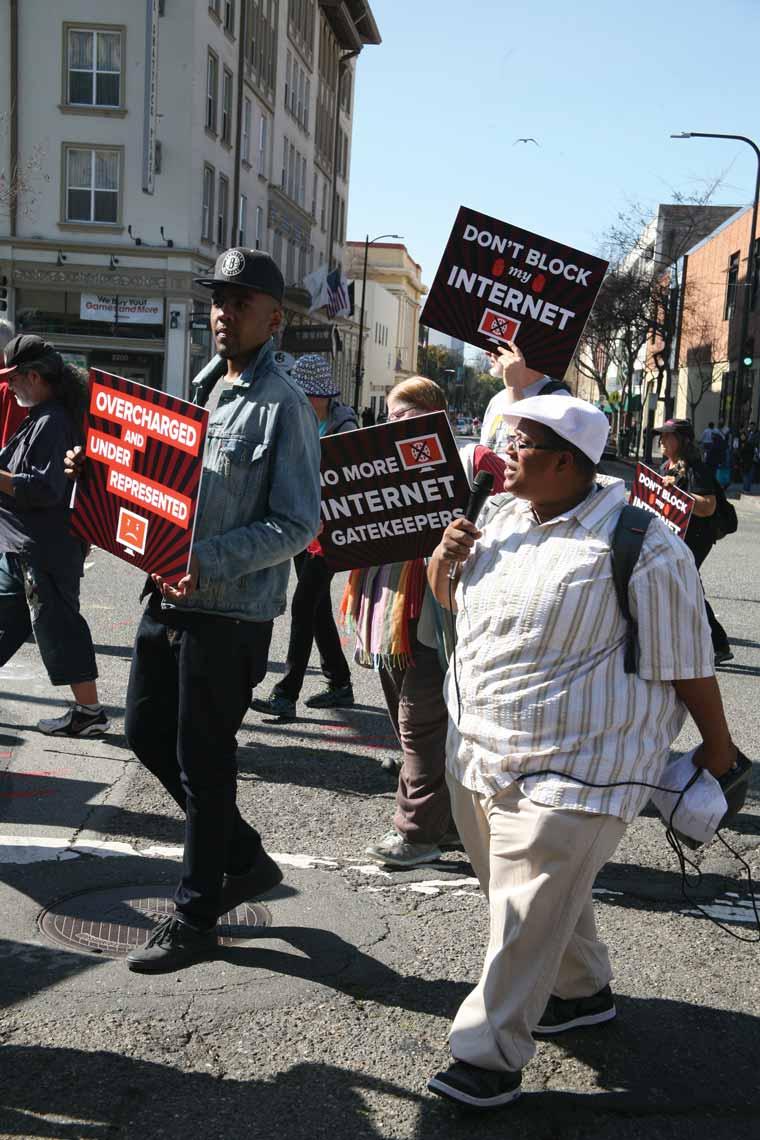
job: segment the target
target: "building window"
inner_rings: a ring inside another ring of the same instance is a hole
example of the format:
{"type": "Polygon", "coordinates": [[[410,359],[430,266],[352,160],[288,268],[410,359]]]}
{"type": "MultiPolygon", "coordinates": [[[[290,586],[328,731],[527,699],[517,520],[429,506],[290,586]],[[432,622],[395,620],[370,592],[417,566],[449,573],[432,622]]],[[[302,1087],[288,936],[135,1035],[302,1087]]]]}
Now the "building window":
{"type": "Polygon", "coordinates": [[[217,124],[218,80],[218,60],[215,54],[209,50],[207,65],[207,96],[206,119],[206,128],[216,134],[217,124]]]}
{"type": "Polygon", "coordinates": [[[256,250],[260,249],[263,238],[263,208],[257,205],[255,215],[255,227],[254,246],[256,250]]]}
{"type": "Polygon", "coordinates": [[[307,77],[305,87],[304,113],[303,124],[304,129],[307,133],[309,129],[309,122],[310,114],[309,116],[310,102],[310,81],[307,77]]]}
{"type": "Polygon", "coordinates": [[[295,240],[288,240],[287,253],[287,258],[285,274],[285,279],[287,284],[293,284],[295,280],[295,240]]]}
{"type": "Polygon", "coordinates": [[[102,224],[116,224],[119,220],[120,151],[115,150],[92,148],[68,147],[65,152],[66,182],[66,197],[65,218],[66,222],[80,222],[102,224]]]}
{"type": "Polygon", "coordinates": [[[347,115],[351,115],[352,81],[352,72],[348,70],[344,73],[341,95],[341,106],[347,115]]]}
{"type": "Polygon", "coordinates": [[[262,113],[260,124],[259,142],[258,165],[258,174],[264,177],[268,177],[268,133],[269,124],[268,117],[262,113]]]}
{"type": "Polygon", "coordinates": [[[238,239],[237,244],[241,246],[246,246],[247,242],[246,238],[247,232],[247,211],[248,203],[246,195],[241,194],[239,202],[238,221],[238,239]]]}
{"type": "Polygon", "coordinates": [[[232,73],[225,67],[223,71],[222,92],[222,122],[221,137],[222,141],[229,144],[231,139],[232,123],[232,101],[233,79],[232,73]]]}
{"type": "Polygon", "coordinates": [[[272,256],[279,268],[282,269],[282,236],[279,232],[275,232],[272,244],[272,256]]]}
{"type": "Polygon", "coordinates": [[[736,293],[738,282],[740,253],[736,252],[730,256],[728,265],[725,304],[724,307],[724,320],[731,320],[734,312],[736,299],[736,293]]]}
{"type": "Polygon", "coordinates": [[[230,35],[234,35],[234,25],[235,5],[234,0],[224,0],[224,19],[223,24],[224,28],[230,35]]]}
{"type": "Polygon", "coordinates": [[[252,104],[250,99],[245,96],[243,104],[242,143],[241,142],[242,160],[250,165],[251,157],[251,136],[252,114],[252,104]]]}
{"type": "Polygon", "coordinates": [[[294,193],[296,170],[296,155],[295,148],[291,145],[289,150],[288,161],[287,186],[287,192],[289,197],[294,198],[294,193]]]}
{"type": "Polygon", "coordinates": [[[327,182],[323,180],[322,187],[322,195],[320,217],[320,227],[322,232],[326,232],[326,220],[327,198],[327,182]]]}
{"type": "Polygon", "coordinates": [[[221,0],[209,0],[209,11],[213,13],[218,19],[220,16],[221,0]]]}
{"type": "Polygon", "coordinates": [[[315,170],[313,177],[311,212],[312,218],[316,220],[317,210],[318,186],[318,176],[315,170]]]}
{"type": "Polygon", "coordinates": [[[67,32],[67,63],[66,102],[70,105],[114,108],[122,106],[122,35],[121,31],[83,29],[68,27],[67,32]]]}
{"type": "Polygon", "coordinates": [[[221,246],[225,246],[227,242],[228,226],[229,186],[229,182],[226,176],[220,175],[219,180],[217,215],[217,232],[216,237],[217,245],[221,246]]]}
{"type": "Polygon", "coordinates": [[[281,178],[281,188],[285,193],[287,190],[288,165],[289,157],[289,143],[287,137],[284,137],[283,148],[283,160],[281,178]]]}
{"type": "Polygon", "coordinates": [[[289,94],[291,85],[292,65],[292,59],[291,52],[288,50],[286,54],[285,84],[284,91],[284,104],[287,110],[289,104],[289,94]]]}
{"type": "Polygon", "coordinates": [[[201,236],[202,240],[211,242],[213,240],[212,227],[215,171],[212,166],[205,164],[203,172],[202,211],[201,236]]]}

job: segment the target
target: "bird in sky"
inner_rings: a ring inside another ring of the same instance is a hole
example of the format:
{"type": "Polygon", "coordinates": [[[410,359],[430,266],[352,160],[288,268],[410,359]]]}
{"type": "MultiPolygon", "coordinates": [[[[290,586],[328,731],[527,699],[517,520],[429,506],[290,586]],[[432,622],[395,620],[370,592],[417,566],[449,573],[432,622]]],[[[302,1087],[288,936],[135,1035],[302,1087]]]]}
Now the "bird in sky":
{"type": "Polygon", "coordinates": [[[518,138],[514,140],[513,145],[515,145],[518,143],[532,143],[537,146],[541,145],[534,138],[530,137],[524,137],[522,138],[518,138]]]}

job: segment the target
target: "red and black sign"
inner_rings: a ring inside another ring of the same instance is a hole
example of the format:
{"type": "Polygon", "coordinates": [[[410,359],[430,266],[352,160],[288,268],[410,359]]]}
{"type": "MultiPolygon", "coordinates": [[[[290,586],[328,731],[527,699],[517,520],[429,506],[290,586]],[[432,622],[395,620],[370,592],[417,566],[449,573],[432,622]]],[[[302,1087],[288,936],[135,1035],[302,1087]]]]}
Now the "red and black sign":
{"type": "Polygon", "coordinates": [[[442,411],[323,438],[321,471],[323,532],[318,536],[324,556],[332,568],[340,570],[405,561],[429,555],[435,549],[446,526],[465,509],[469,495],[469,488],[447,417],[442,411]]]}
{"type": "Polygon", "coordinates": [[[637,506],[659,516],[671,530],[683,539],[686,533],[695,501],[691,495],[672,485],[666,486],[661,475],[640,462],[636,468],[635,476],[629,501],[633,505],[637,506]]]}
{"type": "Polygon", "coordinates": [[[147,572],[159,574],[170,582],[176,582],[188,571],[208,416],[204,409],[144,385],[92,369],[90,375],[90,397],[86,437],[87,462],[78,481],[71,527],[81,538],[147,572]]]}
{"type": "Polygon", "coordinates": [[[489,351],[513,340],[521,350],[529,367],[556,378],[562,378],[571,360],[603,280],[608,262],[462,206],[420,319],[423,324],[489,351]]]}

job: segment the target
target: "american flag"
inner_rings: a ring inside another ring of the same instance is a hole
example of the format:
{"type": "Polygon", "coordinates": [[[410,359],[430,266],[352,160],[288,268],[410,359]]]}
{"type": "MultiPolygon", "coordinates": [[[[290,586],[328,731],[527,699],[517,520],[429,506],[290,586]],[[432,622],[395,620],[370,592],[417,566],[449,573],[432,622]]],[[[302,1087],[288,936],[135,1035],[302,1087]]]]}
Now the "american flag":
{"type": "Polygon", "coordinates": [[[327,275],[326,281],[328,296],[327,313],[329,318],[346,317],[351,314],[351,306],[348,289],[348,282],[340,269],[336,268],[327,275]]]}

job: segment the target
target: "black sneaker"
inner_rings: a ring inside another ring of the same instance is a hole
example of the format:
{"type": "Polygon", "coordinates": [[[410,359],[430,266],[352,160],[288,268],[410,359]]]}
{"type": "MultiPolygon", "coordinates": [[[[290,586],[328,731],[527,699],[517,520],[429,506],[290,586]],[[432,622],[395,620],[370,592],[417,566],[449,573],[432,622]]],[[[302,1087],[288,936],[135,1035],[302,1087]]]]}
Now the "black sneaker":
{"type": "Polygon", "coordinates": [[[439,1072],[427,1082],[428,1088],[439,1096],[463,1104],[482,1109],[497,1108],[512,1102],[521,1094],[521,1071],[494,1071],[480,1068],[463,1061],[455,1061],[447,1070],[439,1072]]]}
{"type": "Polygon", "coordinates": [[[734,656],[729,646],[715,651],[714,657],[714,665],[718,666],[734,659],[734,656]]]}
{"type": "Polygon", "coordinates": [[[610,987],[607,985],[597,993],[588,997],[573,999],[562,999],[554,995],[550,997],[544,1012],[534,1030],[534,1034],[553,1035],[573,1029],[597,1025],[616,1018],[616,1008],[610,987]]]}
{"type": "Polygon", "coordinates": [[[282,720],[295,720],[297,716],[296,711],[296,703],[283,695],[274,692],[267,698],[254,698],[251,702],[251,708],[257,711],[274,716],[282,720]]]}
{"type": "Polygon", "coordinates": [[[47,735],[56,736],[85,737],[99,736],[107,732],[110,727],[110,722],[102,706],[94,711],[82,707],[77,704],[72,704],[64,715],[54,718],[40,720],[37,725],[38,730],[47,735]]]}
{"type": "Polygon", "coordinates": [[[307,707],[315,709],[350,707],[354,706],[354,695],[351,683],[340,687],[329,687],[304,701],[307,707]]]}
{"type": "Polygon", "coordinates": [[[157,925],[144,945],[133,950],[126,958],[130,971],[150,973],[170,972],[214,956],[217,948],[216,926],[208,931],[200,931],[184,923],[175,915],[166,915],[157,925]]]}
{"type": "Polygon", "coordinates": [[[236,875],[225,874],[220,899],[219,916],[223,916],[245,902],[253,901],[271,890],[283,880],[283,872],[275,861],[262,849],[248,872],[236,875]]]}

